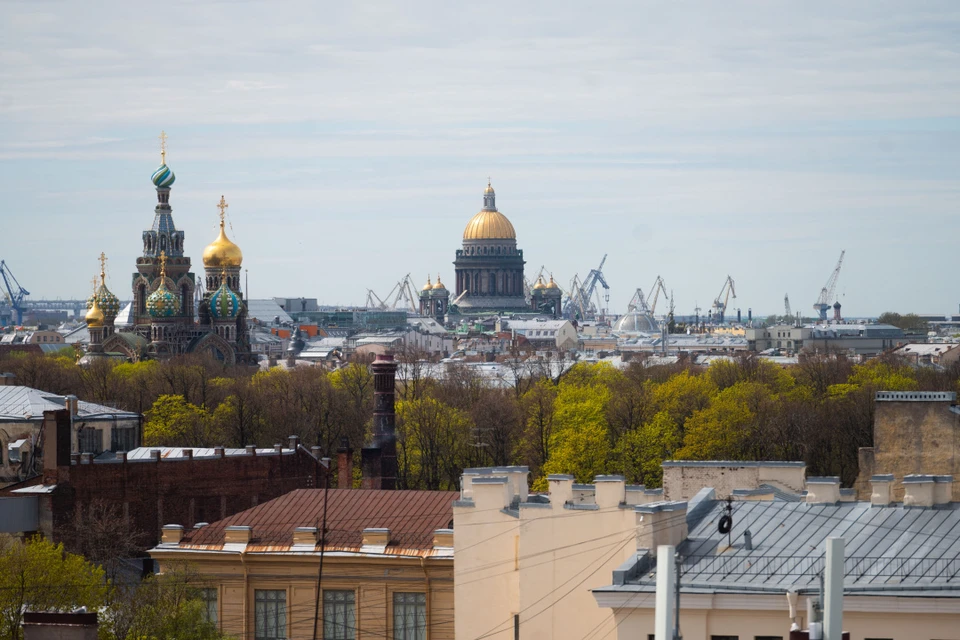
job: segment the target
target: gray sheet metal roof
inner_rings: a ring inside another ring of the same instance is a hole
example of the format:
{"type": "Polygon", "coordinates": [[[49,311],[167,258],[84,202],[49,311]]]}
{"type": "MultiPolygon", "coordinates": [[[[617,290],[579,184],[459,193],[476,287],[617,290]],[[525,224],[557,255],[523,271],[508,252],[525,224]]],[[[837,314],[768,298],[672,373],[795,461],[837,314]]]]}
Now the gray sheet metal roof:
{"type": "Polygon", "coordinates": [[[257,319],[266,324],[272,324],[278,315],[281,323],[293,323],[292,317],[285,311],[272,299],[247,299],[248,318],[253,319],[257,319]]]}
{"type": "MultiPolygon", "coordinates": [[[[684,589],[693,592],[766,592],[781,593],[789,589],[814,591],[818,589],[826,538],[841,537],[845,540],[845,591],[853,592],[960,597],[960,505],[955,503],[936,508],[904,507],[900,505],[875,507],[865,501],[824,505],[780,501],[734,502],[733,548],[727,547],[727,536],[717,532],[718,521],[725,513],[726,502],[713,501],[690,526],[688,538],[677,549],[684,559],[681,583],[684,589]],[[754,549],[743,549],[743,532],[750,529],[754,549]]],[[[653,590],[655,583],[655,563],[649,563],[647,572],[619,587],[606,587],[600,590],[653,590]]]]}
{"type": "MultiPolygon", "coordinates": [[[[42,421],[44,411],[65,409],[65,402],[62,396],[23,386],[0,386],[0,421],[11,422],[42,421]]],[[[78,401],[78,419],[87,420],[125,418],[137,418],[138,414],[84,401],[78,401]]]]}

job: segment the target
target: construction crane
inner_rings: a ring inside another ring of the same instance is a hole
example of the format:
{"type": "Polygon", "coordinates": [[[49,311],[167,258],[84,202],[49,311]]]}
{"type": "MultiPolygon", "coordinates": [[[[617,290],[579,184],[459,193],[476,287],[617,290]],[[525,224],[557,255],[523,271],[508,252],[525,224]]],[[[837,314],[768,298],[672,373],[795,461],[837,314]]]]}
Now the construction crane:
{"type": "Polygon", "coordinates": [[[23,325],[23,301],[25,297],[30,295],[29,291],[23,288],[12,273],[4,261],[0,259],[0,275],[2,277],[4,288],[4,295],[7,300],[16,314],[16,325],[23,325]]]}
{"type": "Polygon", "coordinates": [[[655,313],[659,295],[662,292],[665,298],[672,298],[672,294],[669,294],[662,277],[658,275],[656,279],[651,292],[652,302],[648,302],[650,316],[655,314],[655,313]]]}
{"type": "Polygon", "coordinates": [[[413,293],[412,279],[409,273],[397,283],[382,300],[373,290],[368,289],[367,296],[367,307],[382,310],[402,310],[418,313],[417,303],[418,299],[413,293]]]}
{"type": "Polygon", "coordinates": [[[820,320],[826,321],[828,311],[831,307],[830,300],[834,298],[835,294],[838,277],[840,272],[845,254],[845,250],[842,250],[838,261],[835,268],[827,282],[821,290],[820,295],[813,307],[818,313],[820,320]]]}
{"type": "Polygon", "coordinates": [[[789,299],[788,294],[785,294],[784,298],[785,312],[785,318],[792,319],[792,315],[793,316],[789,299]]]}
{"type": "Polygon", "coordinates": [[[646,297],[641,288],[637,288],[627,307],[629,313],[637,311],[639,314],[650,315],[650,309],[646,300],[646,297]]]}
{"type": "Polygon", "coordinates": [[[715,300],[712,305],[714,318],[718,324],[722,324],[724,320],[724,316],[730,297],[736,299],[735,284],[731,276],[728,275],[721,291],[715,300]]]}

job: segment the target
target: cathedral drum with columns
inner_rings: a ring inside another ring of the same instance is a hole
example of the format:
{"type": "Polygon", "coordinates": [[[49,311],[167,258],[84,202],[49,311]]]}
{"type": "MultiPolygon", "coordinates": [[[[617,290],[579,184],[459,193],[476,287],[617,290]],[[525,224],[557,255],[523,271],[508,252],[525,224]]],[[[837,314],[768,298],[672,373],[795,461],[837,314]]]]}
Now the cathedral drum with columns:
{"type": "Polygon", "coordinates": [[[456,273],[455,298],[462,313],[477,312],[524,311],[530,309],[524,295],[523,252],[517,248],[516,232],[508,218],[496,208],[494,190],[488,181],[483,198],[483,207],[468,223],[464,231],[462,249],[457,250],[454,264],[456,273]]]}

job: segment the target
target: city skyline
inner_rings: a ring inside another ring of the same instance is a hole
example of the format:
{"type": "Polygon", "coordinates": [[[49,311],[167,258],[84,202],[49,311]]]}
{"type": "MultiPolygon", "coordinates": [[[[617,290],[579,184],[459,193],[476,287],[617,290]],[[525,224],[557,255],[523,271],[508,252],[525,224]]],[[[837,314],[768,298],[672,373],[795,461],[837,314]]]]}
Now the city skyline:
{"type": "Polygon", "coordinates": [[[491,175],[499,209],[513,222],[530,280],[543,264],[565,288],[575,272],[582,278],[606,255],[613,313],[622,313],[637,286],[646,292],[659,273],[674,291],[679,315],[708,308],[729,273],[739,295],[729,308],[781,314],[784,293],[806,317],[843,249],[847,251],[837,293],[849,317],[875,316],[884,311],[955,314],[960,298],[936,279],[955,268],[952,245],[960,196],[955,168],[960,157],[959,10],[947,2],[772,5],[748,2],[662,6],[646,3],[609,3],[604,12],[545,4],[456,7],[422,1],[403,11],[387,3],[317,10],[309,3],[270,8],[254,3],[198,7],[173,1],[148,31],[138,10],[114,2],[87,9],[65,3],[23,3],[0,6],[5,44],[0,51],[0,186],[5,198],[1,255],[33,298],[86,296],[101,250],[109,257],[108,285],[124,300],[156,198],[148,179],[160,160],[158,133],[168,133],[168,163],[178,176],[169,200],[197,274],[203,248],[217,236],[219,196],[229,201],[230,237],[243,249],[252,297],[306,296],[328,304],[361,305],[369,287],[382,296],[408,271],[419,285],[428,275],[453,282],[453,261],[465,224],[480,208],[487,177],[491,175]]]}

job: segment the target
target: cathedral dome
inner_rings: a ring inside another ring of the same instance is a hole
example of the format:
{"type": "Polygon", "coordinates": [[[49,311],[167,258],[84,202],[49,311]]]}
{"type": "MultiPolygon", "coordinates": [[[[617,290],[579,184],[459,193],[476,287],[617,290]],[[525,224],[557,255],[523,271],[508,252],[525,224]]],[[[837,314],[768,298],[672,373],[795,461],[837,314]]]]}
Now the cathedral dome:
{"type": "Polygon", "coordinates": [[[538,280],[532,288],[534,290],[542,290],[546,288],[547,288],[547,286],[543,281],[542,276],[538,276],[538,280]]]}
{"type": "Polygon", "coordinates": [[[241,267],[243,257],[241,249],[226,236],[224,226],[224,220],[220,221],[220,230],[218,238],[212,243],[206,247],[203,253],[203,262],[206,267],[241,267]]]}
{"type": "Polygon", "coordinates": [[[422,287],[421,291],[428,291],[432,289],[433,287],[429,275],[426,284],[422,287]]]}
{"type": "Polygon", "coordinates": [[[115,317],[119,312],[119,299],[106,288],[105,283],[101,284],[94,294],[87,300],[86,307],[89,311],[93,307],[95,302],[106,317],[115,317]]]}
{"type": "Polygon", "coordinates": [[[165,275],[161,274],[160,283],[158,287],[146,300],[146,307],[149,314],[154,318],[168,318],[178,315],[180,311],[180,299],[167,288],[165,280],[165,275]]]}
{"type": "Polygon", "coordinates": [[[489,181],[483,196],[484,208],[474,216],[467,224],[463,234],[463,240],[511,239],[516,240],[516,233],[512,224],[507,217],[497,210],[495,204],[495,193],[489,181]]]}
{"type": "Polygon", "coordinates": [[[432,289],[435,290],[446,290],[446,288],[441,281],[439,274],[438,273],[438,278],[437,282],[433,285],[432,289]]]}
{"type": "Polygon", "coordinates": [[[150,179],[157,188],[170,188],[174,183],[176,178],[174,173],[164,162],[155,170],[150,179]]]}
{"type": "Polygon", "coordinates": [[[238,296],[227,286],[225,273],[223,274],[220,285],[211,296],[209,302],[211,315],[218,320],[235,318],[239,312],[240,306],[240,301],[238,296]]]}
{"type": "Polygon", "coordinates": [[[85,320],[88,327],[99,327],[103,326],[104,319],[104,315],[99,306],[95,296],[92,299],[92,303],[88,311],[85,316],[85,320]]]}
{"type": "Polygon", "coordinates": [[[559,287],[554,280],[553,276],[551,274],[549,282],[546,286],[547,289],[559,289],[559,287]]]}

